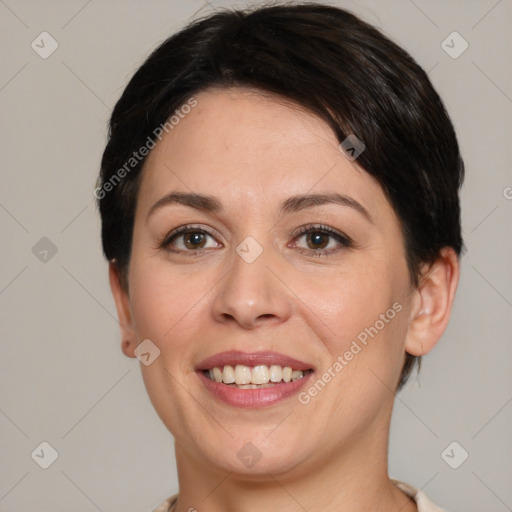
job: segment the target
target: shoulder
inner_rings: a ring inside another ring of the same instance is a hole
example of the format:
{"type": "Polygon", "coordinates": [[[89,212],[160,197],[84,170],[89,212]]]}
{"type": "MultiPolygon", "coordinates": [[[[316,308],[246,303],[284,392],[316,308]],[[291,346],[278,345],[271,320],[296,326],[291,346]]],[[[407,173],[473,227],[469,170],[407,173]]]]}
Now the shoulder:
{"type": "Polygon", "coordinates": [[[178,496],[178,494],[174,494],[168,498],[162,503],[155,508],[152,509],[148,512],[168,512],[173,504],[174,504],[178,496]]]}
{"type": "Polygon", "coordinates": [[[406,494],[415,500],[419,512],[446,512],[445,510],[440,508],[431,502],[424,492],[406,483],[397,480],[391,479],[394,484],[406,494]]]}

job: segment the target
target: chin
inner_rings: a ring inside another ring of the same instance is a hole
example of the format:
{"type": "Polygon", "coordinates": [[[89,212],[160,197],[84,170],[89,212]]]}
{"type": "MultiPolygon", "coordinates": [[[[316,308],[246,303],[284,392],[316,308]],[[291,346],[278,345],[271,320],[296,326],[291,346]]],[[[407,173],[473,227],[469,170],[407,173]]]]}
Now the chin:
{"type": "Polygon", "coordinates": [[[208,436],[202,437],[195,449],[196,456],[204,461],[209,465],[223,472],[232,473],[240,479],[249,481],[268,480],[269,474],[275,477],[293,474],[298,467],[305,468],[304,463],[311,455],[306,448],[303,440],[296,443],[284,441],[287,436],[276,438],[273,443],[259,428],[258,435],[251,438],[247,436],[225,439],[229,434],[223,435],[225,442],[212,443],[210,438],[206,445],[204,441],[208,436]]]}

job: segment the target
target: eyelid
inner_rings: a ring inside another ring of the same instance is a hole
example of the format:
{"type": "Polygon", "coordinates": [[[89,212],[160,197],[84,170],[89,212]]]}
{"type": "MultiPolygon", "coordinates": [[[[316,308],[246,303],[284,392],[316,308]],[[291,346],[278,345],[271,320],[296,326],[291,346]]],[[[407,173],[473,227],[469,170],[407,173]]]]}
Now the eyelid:
{"type": "Polygon", "coordinates": [[[309,225],[303,226],[294,231],[290,236],[293,236],[293,244],[296,245],[296,240],[306,234],[318,232],[326,235],[337,240],[338,242],[338,246],[330,249],[312,249],[297,247],[295,248],[301,253],[307,253],[314,256],[328,256],[337,252],[344,248],[346,249],[354,247],[355,244],[351,238],[343,233],[328,226],[321,224],[311,224],[309,225]]]}
{"type": "MultiPolygon", "coordinates": [[[[192,224],[187,224],[177,228],[166,234],[158,240],[157,244],[157,248],[166,249],[171,243],[172,239],[184,234],[195,231],[200,232],[204,232],[212,237],[216,239],[218,234],[213,229],[208,226],[192,224]]],[[[187,252],[193,252],[191,251],[184,251],[187,252]]]]}
{"type": "Polygon", "coordinates": [[[341,232],[329,226],[322,224],[307,224],[309,225],[302,226],[298,228],[290,234],[290,236],[296,238],[301,235],[306,233],[318,231],[319,232],[323,232],[330,235],[336,235],[341,238],[349,242],[353,242],[348,236],[341,232]]]}
{"type": "MultiPolygon", "coordinates": [[[[295,247],[297,239],[306,234],[317,232],[322,233],[338,241],[338,246],[330,249],[312,249],[300,247],[296,247],[299,253],[307,253],[316,256],[328,256],[339,251],[342,248],[348,248],[354,245],[352,239],[343,233],[326,225],[320,224],[309,224],[298,228],[288,236],[293,237],[292,241],[295,247]]],[[[202,232],[208,234],[217,241],[217,235],[215,231],[208,226],[193,224],[186,224],[175,229],[157,241],[157,248],[183,254],[194,255],[205,251],[212,248],[203,248],[187,250],[177,249],[168,249],[174,239],[182,235],[192,232],[202,232]]]]}

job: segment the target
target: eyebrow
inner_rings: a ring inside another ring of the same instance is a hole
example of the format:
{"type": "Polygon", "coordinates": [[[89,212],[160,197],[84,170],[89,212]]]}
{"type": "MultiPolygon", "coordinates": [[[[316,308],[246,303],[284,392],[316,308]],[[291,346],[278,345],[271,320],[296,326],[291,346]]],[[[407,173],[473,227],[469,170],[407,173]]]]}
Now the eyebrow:
{"type": "MultiPolygon", "coordinates": [[[[336,193],[325,193],[323,194],[308,194],[291,196],[282,203],[280,209],[281,215],[299,211],[316,206],[331,204],[337,204],[352,208],[364,216],[369,222],[374,223],[372,218],[367,209],[355,200],[347,196],[336,193]]],[[[221,202],[212,196],[194,193],[171,192],[158,200],[150,209],[147,215],[146,220],[159,209],[172,204],[180,204],[206,212],[217,213],[223,212],[223,208],[221,202]]]]}

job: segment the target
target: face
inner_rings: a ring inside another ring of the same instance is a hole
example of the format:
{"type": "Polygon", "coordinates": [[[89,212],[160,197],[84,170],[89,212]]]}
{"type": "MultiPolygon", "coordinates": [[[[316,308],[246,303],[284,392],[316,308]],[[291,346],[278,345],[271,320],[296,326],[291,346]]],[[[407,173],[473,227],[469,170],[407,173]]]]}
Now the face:
{"type": "Polygon", "coordinates": [[[182,451],[212,467],[252,475],[268,471],[279,474],[307,471],[357,447],[361,449],[386,434],[395,389],[403,362],[411,307],[412,293],[399,221],[377,182],[341,152],[334,134],[321,119],[283,100],[245,89],[207,90],[196,95],[197,104],[157,145],[146,161],[137,203],[126,300],[132,337],[123,347],[128,356],[141,341],[149,339],[161,352],[150,365],[140,364],[146,388],[155,409],[182,451]],[[229,384],[233,377],[229,366],[233,367],[237,382],[264,382],[270,378],[281,382],[245,387],[229,384]],[[282,367],[294,369],[291,382],[283,382],[282,367]],[[214,381],[221,373],[227,383],[214,381]],[[250,456],[262,457],[252,466],[250,456]]]}

